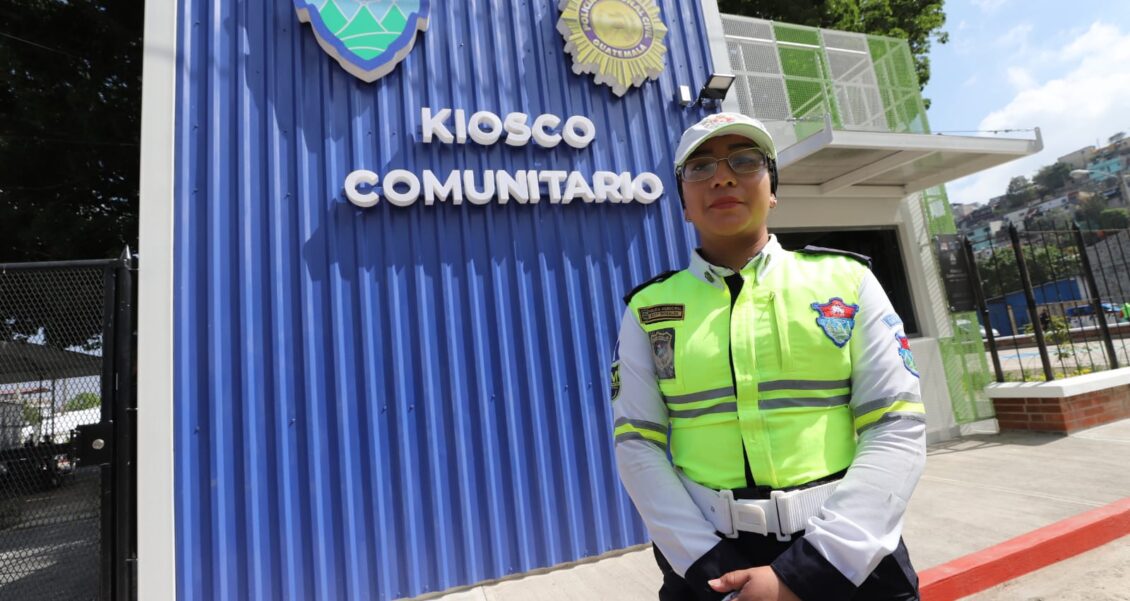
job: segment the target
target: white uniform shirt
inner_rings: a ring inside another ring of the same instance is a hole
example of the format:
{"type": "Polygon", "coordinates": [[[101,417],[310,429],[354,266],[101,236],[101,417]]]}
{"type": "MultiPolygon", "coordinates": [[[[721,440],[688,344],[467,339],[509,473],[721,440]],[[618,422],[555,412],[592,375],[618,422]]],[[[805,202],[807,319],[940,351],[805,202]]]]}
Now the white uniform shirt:
{"type": "MultiPolygon", "coordinates": [[[[901,535],[903,512],[925,464],[925,425],[922,413],[895,413],[886,416],[860,433],[855,459],[835,492],[808,522],[803,538],[848,580],[858,587],[884,558],[896,548],[901,535]]],[[[722,540],[692,500],[669,461],[665,449],[643,437],[626,437],[615,444],[619,474],[652,538],[674,570],[681,575],[722,540]]],[[[850,404],[856,417],[892,403],[892,399],[920,401],[918,376],[898,348],[903,326],[877,279],[868,271],[862,281],[850,350],[852,365],[852,396],[850,404]]],[[[667,409],[661,397],[648,338],[630,307],[623,315],[618,347],[619,392],[612,404],[617,425],[627,420],[643,427],[667,431],[667,409]]],[[[709,264],[695,251],[688,269],[702,280],[716,286],[733,271],[709,264]]],[[[778,253],[785,252],[773,236],[755,260],[759,260],[757,281],[780,264],[778,253]]],[[[745,286],[757,284],[750,279],[745,286]]]]}

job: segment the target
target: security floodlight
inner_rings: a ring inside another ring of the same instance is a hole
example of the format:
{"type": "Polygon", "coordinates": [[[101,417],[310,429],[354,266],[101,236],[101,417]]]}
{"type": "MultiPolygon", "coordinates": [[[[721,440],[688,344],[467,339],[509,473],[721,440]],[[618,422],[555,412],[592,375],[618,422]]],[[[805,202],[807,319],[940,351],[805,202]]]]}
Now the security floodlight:
{"type": "Polygon", "coordinates": [[[735,79],[735,76],[731,74],[722,74],[716,73],[710,75],[705,84],[699,93],[698,101],[709,100],[719,101],[725,99],[727,94],[735,79]]]}

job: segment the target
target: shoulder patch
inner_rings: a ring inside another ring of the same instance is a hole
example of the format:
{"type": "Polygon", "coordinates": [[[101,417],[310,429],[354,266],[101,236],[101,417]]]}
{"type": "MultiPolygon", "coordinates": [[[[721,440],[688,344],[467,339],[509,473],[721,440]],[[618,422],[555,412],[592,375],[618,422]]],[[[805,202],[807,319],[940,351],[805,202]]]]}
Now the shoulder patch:
{"type": "Polygon", "coordinates": [[[844,256],[855,260],[865,265],[868,269],[872,268],[871,260],[868,256],[848,251],[809,245],[802,249],[796,250],[797,253],[808,255],[835,255],[844,256]]]}
{"type": "Polygon", "coordinates": [[[641,291],[650,285],[664,281],[679,272],[679,270],[671,270],[659,274],[632,289],[630,292],[623,297],[625,304],[630,304],[632,298],[641,291]]]}

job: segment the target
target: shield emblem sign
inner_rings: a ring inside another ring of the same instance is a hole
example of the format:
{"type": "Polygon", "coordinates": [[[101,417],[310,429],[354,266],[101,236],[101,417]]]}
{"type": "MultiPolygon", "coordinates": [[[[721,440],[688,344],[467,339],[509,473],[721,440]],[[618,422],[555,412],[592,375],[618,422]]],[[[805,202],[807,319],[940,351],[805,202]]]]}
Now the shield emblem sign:
{"type": "Polygon", "coordinates": [[[431,0],[294,0],[300,21],[310,23],[320,46],[338,61],[346,71],[367,82],[372,82],[389,73],[412,51],[418,31],[426,31],[431,0]]]}

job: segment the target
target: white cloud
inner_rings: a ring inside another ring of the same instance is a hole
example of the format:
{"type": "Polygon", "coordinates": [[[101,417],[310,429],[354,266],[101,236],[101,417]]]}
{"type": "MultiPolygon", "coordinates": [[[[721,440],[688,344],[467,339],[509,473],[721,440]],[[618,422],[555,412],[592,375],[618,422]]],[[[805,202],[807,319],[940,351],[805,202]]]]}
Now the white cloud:
{"type": "Polygon", "coordinates": [[[1031,73],[1025,68],[1015,66],[1007,68],[1007,73],[1008,79],[1012,86],[1019,91],[1035,88],[1039,85],[1031,73]]]}
{"type": "Polygon", "coordinates": [[[1123,66],[1130,63],[1130,33],[1121,31],[1114,26],[1096,22],[1086,31],[1071,39],[1054,51],[1066,62],[1063,76],[1040,81],[1027,69],[1009,69],[1009,80],[1019,87],[1017,94],[1003,107],[991,113],[980,122],[979,130],[1021,129],[1040,127],[1045,149],[1036,154],[951,183],[947,186],[952,202],[982,202],[1004,193],[1010,178],[1017,175],[1031,176],[1042,166],[1053,163],[1057,158],[1078,149],[1102,140],[1130,125],[1130,71],[1123,66]]]}

